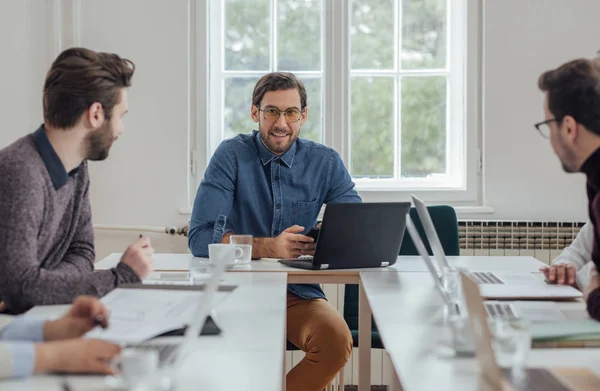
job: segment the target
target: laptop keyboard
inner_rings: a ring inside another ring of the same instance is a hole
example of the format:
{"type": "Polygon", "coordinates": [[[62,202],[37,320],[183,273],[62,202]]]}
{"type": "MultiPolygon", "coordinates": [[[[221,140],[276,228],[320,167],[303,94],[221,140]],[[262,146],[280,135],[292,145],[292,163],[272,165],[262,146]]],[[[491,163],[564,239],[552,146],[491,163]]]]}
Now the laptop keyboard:
{"type": "Polygon", "coordinates": [[[511,305],[507,303],[485,303],[485,308],[488,316],[492,318],[506,318],[513,319],[517,318],[517,317],[513,310],[511,305]]]}
{"type": "Polygon", "coordinates": [[[312,263],[313,259],[313,256],[308,255],[304,255],[296,258],[286,258],[280,260],[287,261],[294,261],[312,263]]]}
{"type": "Polygon", "coordinates": [[[298,267],[308,269],[313,269],[313,259],[314,257],[309,255],[306,255],[295,258],[290,258],[280,259],[279,261],[284,263],[285,265],[285,262],[292,263],[298,267]]]}
{"type": "Polygon", "coordinates": [[[154,350],[159,352],[159,363],[161,366],[166,364],[168,359],[171,358],[172,360],[172,353],[176,350],[179,345],[175,344],[143,344],[141,345],[131,346],[137,349],[144,350],[150,350],[150,351],[154,350]]]}
{"type": "Polygon", "coordinates": [[[142,284],[149,285],[194,285],[194,281],[190,280],[180,280],[182,281],[174,280],[159,280],[145,279],[147,280],[142,280],[142,284]]]}
{"type": "Polygon", "coordinates": [[[569,391],[569,389],[565,386],[548,370],[540,368],[532,368],[526,369],[524,373],[518,373],[514,374],[511,369],[503,368],[504,374],[509,381],[517,391],[569,391]]]}
{"type": "Polygon", "coordinates": [[[475,279],[477,283],[482,284],[504,284],[504,282],[497,277],[494,273],[490,272],[471,272],[470,275],[475,279]]]}

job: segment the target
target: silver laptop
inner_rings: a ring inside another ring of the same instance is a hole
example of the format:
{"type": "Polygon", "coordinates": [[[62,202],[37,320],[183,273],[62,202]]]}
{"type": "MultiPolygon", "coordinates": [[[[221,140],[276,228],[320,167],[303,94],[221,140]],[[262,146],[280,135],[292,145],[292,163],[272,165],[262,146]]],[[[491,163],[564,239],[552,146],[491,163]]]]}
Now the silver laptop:
{"type": "MultiPolygon", "coordinates": [[[[522,318],[532,322],[551,322],[565,320],[566,316],[561,312],[557,304],[553,302],[543,301],[502,301],[487,301],[483,304],[488,317],[494,318],[515,319],[522,318]]],[[[419,254],[425,262],[429,271],[433,278],[437,289],[450,309],[456,314],[462,312],[458,303],[453,303],[448,293],[447,293],[430,257],[412,220],[407,214],[407,229],[412,240],[419,254]]]]}
{"type": "MultiPolygon", "coordinates": [[[[481,292],[484,297],[492,299],[526,299],[533,300],[537,299],[541,300],[554,299],[573,299],[582,297],[582,293],[578,290],[570,286],[547,284],[542,280],[535,277],[531,272],[469,271],[469,275],[473,280],[482,285],[481,292]]],[[[440,268],[446,267],[450,266],[425,203],[413,195],[412,199],[424,229],[427,239],[431,246],[433,253],[440,268]]]]}
{"type": "Polygon", "coordinates": [[[492,345],[492,335],[490,331],[483,306],[483,301],[479,289],[483,285],[474,283],[471,277],[461,272],[461,280],[469,317],[470,330],[472,331],[475,348],[476,357],[480,365],[481,375],[488,387],[494,390],[538,391],[579,391],[600,389],[600,379],[592,370],[585,368],[526,368],[521,372],[514,372],[508,368],[501,368],[496,361],[492,345]]]}

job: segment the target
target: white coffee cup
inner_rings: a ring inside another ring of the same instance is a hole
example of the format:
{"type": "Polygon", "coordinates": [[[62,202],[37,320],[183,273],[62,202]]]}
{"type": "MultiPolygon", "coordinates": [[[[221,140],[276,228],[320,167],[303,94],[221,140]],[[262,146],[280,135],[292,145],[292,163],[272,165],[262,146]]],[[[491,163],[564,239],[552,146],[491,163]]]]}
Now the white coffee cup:
{"type": "Polygon", "coordinates": [[[140,383],[151,382],[159,367],[159,354],[158,350],[148,349],[124,348],[117,359],[117,367],[126,385],[133,387],[140,383]]]}
{"type": "Polygon", "coordinates": [[[228,265],[234,263],[236,258],[240,258],[243,254],[243,250],[236,245],[221,243],[208,244],[209,255],[209,259],[210,263],[215,264],[222,264],[224,263],[228,265]]]}

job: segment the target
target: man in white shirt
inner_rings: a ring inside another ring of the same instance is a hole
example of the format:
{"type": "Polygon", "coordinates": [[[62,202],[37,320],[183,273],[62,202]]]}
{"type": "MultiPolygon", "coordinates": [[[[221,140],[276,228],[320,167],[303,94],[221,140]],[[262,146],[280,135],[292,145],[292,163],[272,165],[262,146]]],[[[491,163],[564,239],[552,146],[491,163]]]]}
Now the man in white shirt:
{"type": "Polygon", "coordinates": [[[554,284],[559,284],[570,285],[583,290],[588,284],[590,280],[590,271],[594,268],[594,264],[591,259],[593,243],[594,228],[592,223],[588,221],[580,230],[573,242],[563,250],[561,254],[552,261],[550,267],[544,267],[540,269],[545,275],[548,282],[554,284]]]}

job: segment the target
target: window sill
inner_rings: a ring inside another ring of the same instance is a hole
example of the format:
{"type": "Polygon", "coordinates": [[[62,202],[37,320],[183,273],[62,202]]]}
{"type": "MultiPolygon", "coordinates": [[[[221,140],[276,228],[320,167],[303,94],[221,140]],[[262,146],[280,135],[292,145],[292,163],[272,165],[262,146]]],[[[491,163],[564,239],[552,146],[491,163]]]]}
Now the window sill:
{"type": "Polygon", "coordinates": [[[381,192],[385,193],[404,192],[438,191],[439,192],[458,192],[466,190],[458,186],[450,186],[447,181],[442,182],[430,180],[426,181],[419,181],[415,180],[413,181],[407,181],[400,184],[397,182],[371,182],[367,181],[361,182],[355,181],[355,190],[362,192],[381,192]]]}
{"type": "Polygon", "coordinates": [[[454,208],[459,218],[464,215],[483,214],[491,214],[495,213],[495,208],[491,206],[455,206],[454,208]]]}
{"type": "Polygon", "coordinates": [[[185,208],[179,208],[178,212],[181,216],[182,215],[190,216],[192,211],[192,208],[188,207],[183,207],[185,208]]]}
{"type": "MultiPolygon", "coordinates": [[[[458,216],[478,214],[491,214],[495,213],[495,208],[490,206],[455,206],[454,208],[458,216]]],[[[184,208],[180,208],[177,212],[181,215],[190,216],[192,209],[188,207],[184,208]]]]}

